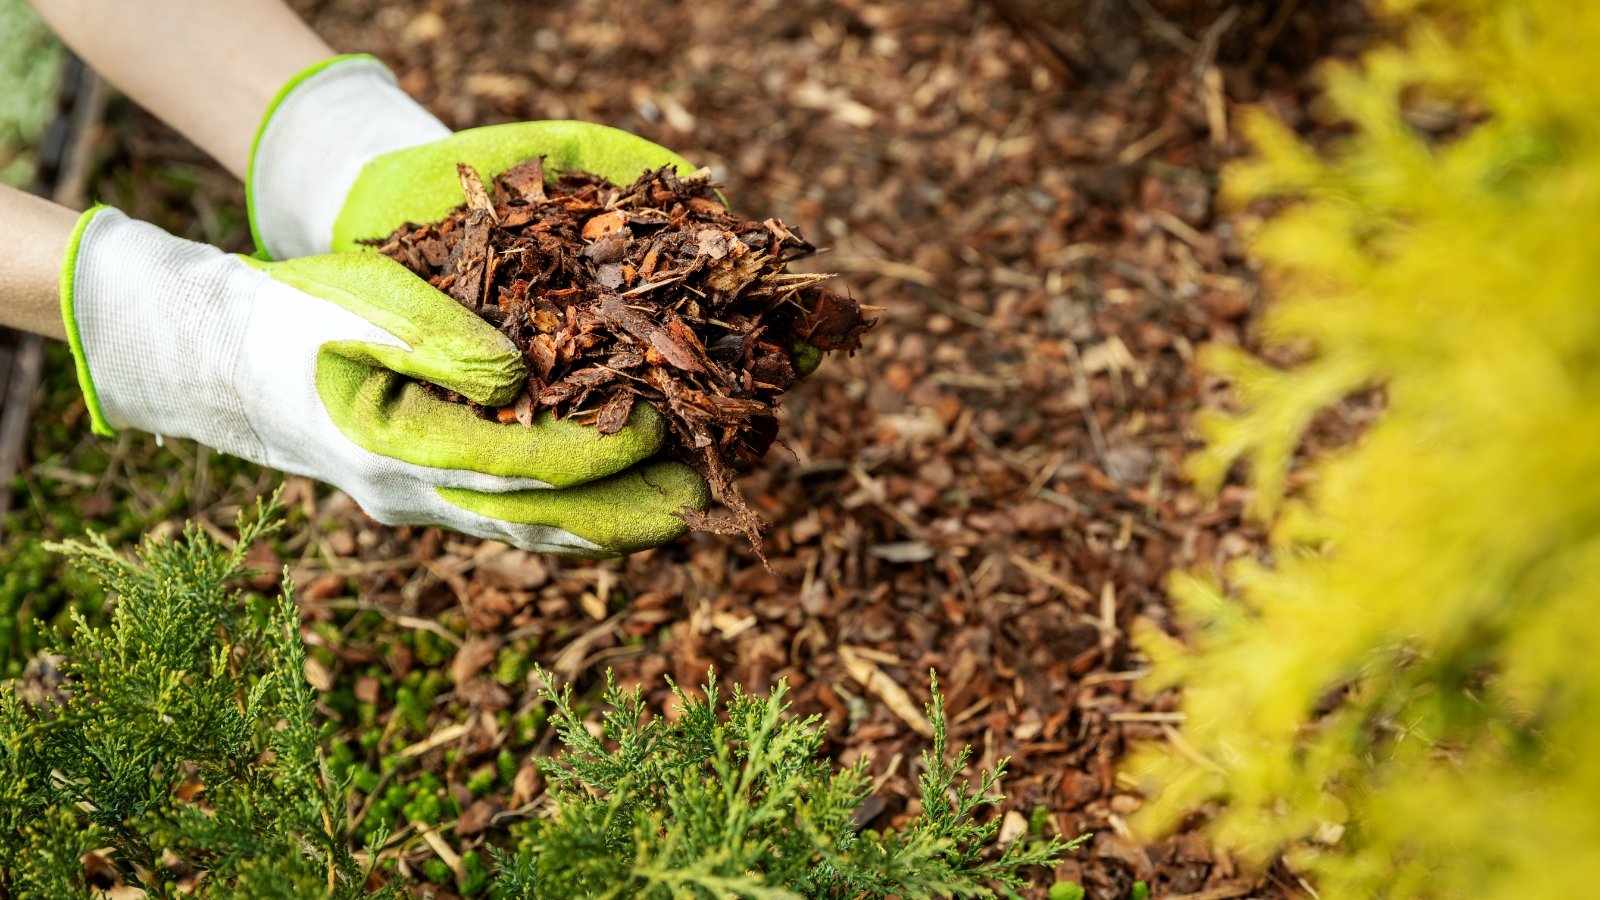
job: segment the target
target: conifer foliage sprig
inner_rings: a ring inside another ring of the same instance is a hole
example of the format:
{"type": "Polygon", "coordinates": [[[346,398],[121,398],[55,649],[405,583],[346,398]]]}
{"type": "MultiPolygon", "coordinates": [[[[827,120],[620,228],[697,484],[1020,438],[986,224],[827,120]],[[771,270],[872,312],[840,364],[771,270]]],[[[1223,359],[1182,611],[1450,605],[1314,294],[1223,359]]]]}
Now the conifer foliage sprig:
{"type": "Polygon", "coordinates": [[[188,878],[202,897],[363,897],[366,875],[342,839],[345,786],[332,780],[322,764],[313,695],[303,676],[304,655],[291,588],[272,603],[248,606],[230,584],[248,573],[245,560],[249,546],[277,529],[275,497],[238,522],[239,540],[228,549],[191,524],[177,541],[148,537],[131,560],[118,554],[100,537],[53,546],[93,572],[117,600],[107,628],[94,628],[78,616],[62,650],[63,697],[54,703],[25,704],[11,685],[0,690],[0,881],[14,897],[82,897],[88,890],[83,854],[99,849],[124,880],[155,897],[172,897],[177,879],[188,878]]]}
{"type": "Polygon", "coordinates": [[[972,785],[959,779],[971,748],[947,760],[947,726],[936,680],[928,712],[934,731],[934,749],[924,753],[920,784],[924,814],[902,831],[860,831],[853,815],[872,789],[864,762],[838,769],[820,755],[826,731],[819,717],[791,718],[784,681],[763,699],[735,684],[724,699],[713,671],[698,695],[671,685],[679,707],[676,720],[647,716],[639,689],[621,690],[609,672],[601,700],[607,706],[599,738],[590,733],[574,706],[570,685],[557,688],[542,669],[543,696],[554,708],[552,720],[567,750],[543,766],[560,810],[555,819],[535,824],[514,856],[500,856],[502,897],[766,898],[992,896],[991,881],[1008,897],[1025,885],[1020,869],[1051,865],[1069,845],[1056,838],[1036,843],[1012,842],[990,863],[981,857],[999,822],[977,823],[973,815],[1000,800],[997,790],[1004,763],[972,785]]]}

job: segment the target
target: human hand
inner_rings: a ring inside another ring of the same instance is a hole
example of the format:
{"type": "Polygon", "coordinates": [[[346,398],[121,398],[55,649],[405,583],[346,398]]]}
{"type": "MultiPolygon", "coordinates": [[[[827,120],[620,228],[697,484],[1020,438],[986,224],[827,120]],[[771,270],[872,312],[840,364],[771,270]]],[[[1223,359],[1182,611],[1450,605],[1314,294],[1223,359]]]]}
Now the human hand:
{"type": "Polygon", "coordinates": [[[538,551],[590,557],[614,556],[663,543],[687,530],[677,511],[707,505],[707,487],[693,471],[675,462],[646,463],[666,437],[660,417],[645,404],[636,405],[627,428],[615,435],[546,416],[529,429],[480,420],[467,407],[432,398],[414,379],[424,379],[485,404],[504,404],[517,395],[526,373],[521,355],[501,333],[392,261],[369,253],[314,256],[274,263],[230,256],[101,207],[84,214],[69,244],[62,281],[63,314],[96,432],[128,427],[198,440],[222,451],[340,486],[374,517],[387,523],[439,525],[538,551]]]}

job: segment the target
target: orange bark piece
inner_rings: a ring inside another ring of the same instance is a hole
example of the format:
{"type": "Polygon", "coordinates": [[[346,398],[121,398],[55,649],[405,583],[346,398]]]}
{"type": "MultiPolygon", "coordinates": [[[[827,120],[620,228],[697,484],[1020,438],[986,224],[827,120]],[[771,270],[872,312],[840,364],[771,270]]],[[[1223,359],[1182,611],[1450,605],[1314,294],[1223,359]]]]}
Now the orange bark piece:
{"type": "Polygon", "coordinates": [[[584,239],[592,241],[598,240],[623,228],[626,223],[625,214],[620,211],[614,211],[591,217],[584,225],[581,232],[584,239]]]}

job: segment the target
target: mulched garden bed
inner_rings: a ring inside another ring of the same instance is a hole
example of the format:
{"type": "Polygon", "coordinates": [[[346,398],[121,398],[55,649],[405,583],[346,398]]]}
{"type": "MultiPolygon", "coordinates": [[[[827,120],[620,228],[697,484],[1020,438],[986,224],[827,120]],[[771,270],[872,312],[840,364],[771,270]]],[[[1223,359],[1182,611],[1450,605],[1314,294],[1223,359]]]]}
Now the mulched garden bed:
{"type": "MultiPolygon", "coordinates": [[[[1304,891],[1284,868],[1253,874],[1192,831],[1146,846],[1126,826],[1143,799],[1116,767],[1130,743],[1182,733],[1175,697],[1137,692],[1142,663],[1127,637],[1137,625],[1171,629],[1165,573],[1263,552],[1262,534],[1241,519],[1246,493],[1231,487],[1213,504],[1196,497],[1179,475],[1197,409],[1226,399],[1193,365],[1199,345],[1247,341],[1259,291],[1239,234],[1251,217],[1220,218],[1215,198],[1221,167],[1244,151],[1235,120],[1242,104],[1262,104],[1310,132],[1314,61],[1353,52],[1369,37],[1359,3],[1310,1],[1236,6],[1221,2],[1075,3],[1017,0],[659,4],[642,11],[623,0],[561,5],[436,0],[410,8],[367,0],[300,0],[295,5],[340,49],[374,51],[397,70],[404,87],[453,127],[538,118],[579,118],[625,127],[709,167],[735,211],[774,215],[832,252],[798,267],[843,273],[837,290],[883,312],[858,354],[831,359],[783,399],[778,450],[739,475],[752,507],[774,525],[765,540],[769,571],[746,544],[706,533],[614,564],[550,560],[432,530],[375,526],[346,501],[292,479],[290,500],[318,524],[286,549],[331,698],[347,685],[379,706],[379,728],[396,716],[372,671],[397,678],[428,664],[392,634],[424,634],[441,619],[468,629],[449,649],[450,689],[435,701],[415,758],[461,799],[466,814],[444,838],[456,852],[503,837],[508,823],[538,810],[540,787],[525,759],[550,745],[514,746],[496,714],[527,712],[533,692],[491,678],[501,650],[527,648],[559,674],[589,685],[608,666],[666,706],[660,675],[697,685],[708,667],[752,686],[787,677],[799,712],[826,714],[840,760],[871,756],[884,801],[866,812],[875,827],[900,821],[914,790],[928,668],[938,668],[959,739],[974,742],[982,765],[1012,756],[1003,834],[1025,831],[1038,808],[1054,832],[1097,836],[1056,871],[1101,900],[1122,899],[1139,879],[1158,896],[1291,897],[1304,891]],[[519,768],[514,788],[475,799],[461,786],[506,748],[519,768]],[[374,639],[339,637],[352,607],[385,616],[392,630],[374,639]]],[[[435,852],[413,832],[397,836],[413,869],[435,852]]]]}

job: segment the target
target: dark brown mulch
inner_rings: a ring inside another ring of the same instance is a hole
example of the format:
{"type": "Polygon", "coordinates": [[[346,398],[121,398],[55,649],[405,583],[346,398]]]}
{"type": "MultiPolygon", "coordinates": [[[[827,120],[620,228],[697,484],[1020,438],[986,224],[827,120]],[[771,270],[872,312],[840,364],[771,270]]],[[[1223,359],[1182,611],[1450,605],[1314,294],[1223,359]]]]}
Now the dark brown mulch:
{"type": "MultiPolygon", "coordinates": [[[[653,406],[670,427],[672,454],[698,470],[733,517],[718,521],[689,508],[680,513],[703,531],[743,533],[759,556],[764,523],[739,492],[730,465],[763,459],[777,434],[777,401],[804,373],[806,352],[855,351],[871,324],[855,301],[820,286],[826,275],[789,273],[788,264],[816,253],[814,247],[774,218],[757,221],[731,215],[706,177],[680,177],[669,168],[644,173],[623,187],[587,172],[563,172],[547,185],[543,157],[535,157],[497,175],[490,189],[471,165],[457,165],[466,201],[438,223],[403,225],[390,235],[367,242],[495,326],[522,352],[532,369],[519,397],[498,409],[471,404],[482,417],[529,427],[542,411],[594,427],[603,435],[622,431],[638,399],[653,406]]],[[[430,384],[430,391],[452,402],[470,402],[452,391],[430,384]]]]}
{"type": "MultiPolygon", "coordinates": [[[[578,118],[626,127],[710,167],[735,209],[775,214],[834,251],[815,265],[840,273],[851,296],[884,310],[878,331],[855,358],[832,360],[784,399],[781,446],[741,480],[755,508],[771,521],[769,573],[746,547],[706,534],[611,565],[547,560],[426,529],[386,529],[295,481],[292,498],[333,531],[292,548],[310,624],[355,601],[410,624],[462,614],[475,635],[459,653],[536,640],[541,660],[588,684],[606,667],[659,690],[662,673],[694,685],[709,666],[753,686],[788,677],[800,711],[826,714],[839,759],[870,755],[885,799],[872,824],[892,825],[909,813],[927,668],[939,668],[959,738],[975,743],[983,765],[1013,757],[1004,813],[1010,830],[1043,806],[1055,832],[1097,836],[1053,874],[1083,883],[1096,900],[1121,900],[1135,879],[1149,880],[1156,896],[1289,897],[1301,892],[1287,871],[1248,872],[1191,830],[1145,845],[1126,826],[1143,799],[1115,767],[1129,745],[1182,730],[1174,696],[1137,693],[1143,661],[1127,640],[1135,625],[1172,628],[1165,573],[1262,552],[1262,535],[1240,519],[1246,492],[1230,488],[1213,504],[1195,496],[1180,477],[1195,411],[1221,397],[1192,363],[1198,345],[1247,340],[1259,290],[1239,237],[1250,216],[1221,217],[1214,201],[1222,166],[1243,152],[1236,120],[1242,104],[1259,104],[1313,132],[1311,63],[1359,47],[1367,26],[1359,3],[1310,0],[1257,4],[1040,0],[925,0],[540,4],[433,0],[407,7],[368,0],[297,0],[295,5],[340,49],[374,51],[398,71],[403,86],[454,128],[534,118],[578,118]]],[[[453,787],[495,753],[504,731],[442,704],[441,724],[468,723],[458,763],[435,765],[453,787]]],[[[338,648],[336,684],[375,660],[399,672],[414,665],[407,653],[381,644],[338,648]]],[[[465,690],[451,702],[479,712],[530,698],[465,690]]],[[[520,777],[507,807],[537,803],[538,781],[520,777]]],[[[503,833],[493,826],[450,839],[458,851],[503,833]]],[[[413,866],[431,851],[413,839],[413,866]]]]}

